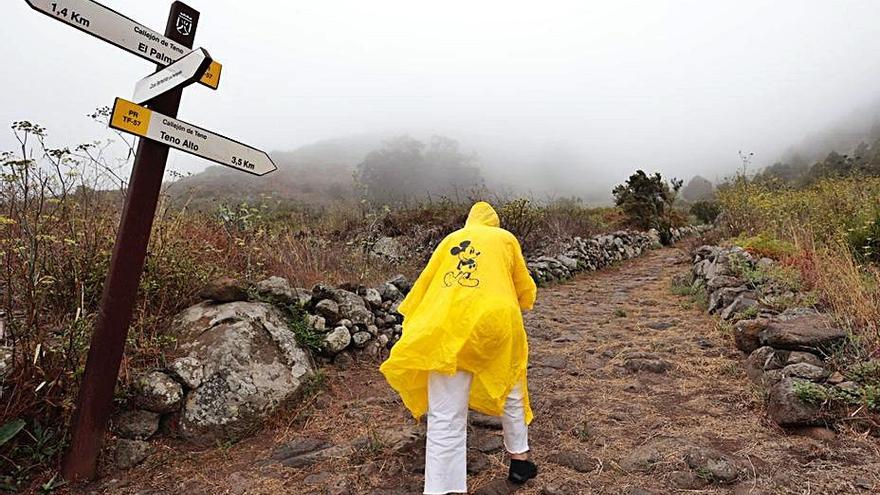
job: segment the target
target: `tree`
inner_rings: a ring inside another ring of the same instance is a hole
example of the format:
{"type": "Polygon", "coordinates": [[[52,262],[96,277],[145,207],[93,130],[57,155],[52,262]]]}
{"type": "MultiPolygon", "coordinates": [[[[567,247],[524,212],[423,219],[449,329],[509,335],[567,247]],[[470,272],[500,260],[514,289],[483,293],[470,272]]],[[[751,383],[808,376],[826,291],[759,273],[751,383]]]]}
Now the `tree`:
{"type": "Polygon", "coordinates": [[[689,201],[697,201],[710,200],[714,198],[714,187],[711,181],[698,175],[692,178],[682,190],[681,193],[683,198],[689,201]]]}
{"type": "Polygon", "coordinates": [[[684,181],[673,178],[669,184],[662,178],[659,172],[649,176],[643,170],[639,170],[627,179],[626,183],[616,186],[613,190],[616,205],[621,208],[631,224],[645,230],[655,228],[661,233],[661,240],[667,241],[662,236],[668,236],[669,229],[674,223],[673,204],[684,181]]]}
{"type": "Polygon", "coordinates": [[[383,205],[401,206],[431,195],[456,196],[468,193],[483,186],[483,180],[474,156],[463,153],[458,142],[452,139],[440,136],[433,136],[427,145],[409,136],[401,136],[385,142],[381,149],[371,151],[357,167],[355,177],[363,192],[365,199],[374,205],[383,205]]]}

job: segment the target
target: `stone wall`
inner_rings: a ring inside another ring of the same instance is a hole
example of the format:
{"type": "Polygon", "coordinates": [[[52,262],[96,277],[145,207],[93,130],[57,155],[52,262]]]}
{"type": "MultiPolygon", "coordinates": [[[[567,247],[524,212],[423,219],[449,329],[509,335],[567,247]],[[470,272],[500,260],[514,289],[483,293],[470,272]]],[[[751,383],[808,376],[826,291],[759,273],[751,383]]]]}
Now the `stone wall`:
{"type": "Polygon", "coordinates": [[[687,281],[694,291],[704,290],[708,296],[708,311],[733,323],[734,345],[746,355],[745,370],[749,378],[765,390],[768,416],[779,425],[788,427],[817,424],[834,420],[833,412],[823,408],[823,397],[855,395],[863,385],[847,379],[843,374],[829,370],[829,356],[847,340],[847,333],[836,325],[830,316],[807,307],[792,307],[782,310],[785,302],[799,300],[795,291],[772,277],[774,261],[768,258],[757,258],[738,247],[703,246],[695,251],[692,271],[687,281]]]}

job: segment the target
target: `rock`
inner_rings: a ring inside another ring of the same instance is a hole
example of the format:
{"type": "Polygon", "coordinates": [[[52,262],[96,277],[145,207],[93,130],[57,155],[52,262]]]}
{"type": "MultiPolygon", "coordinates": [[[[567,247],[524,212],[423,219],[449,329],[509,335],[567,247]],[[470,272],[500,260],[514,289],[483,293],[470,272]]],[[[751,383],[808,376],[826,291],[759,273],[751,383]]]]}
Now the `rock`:
{"type": "Polygon", "coordinates": [[[234,302],[220,305],[199,304],[185,310],[175,318],[175,327],[171,332],[180,335],[180,348],[184,355],[171,366],[192,389],[187,395],[180,420],[180,432],[185,439],[201,445],[215,445],[217,441],[235,441],[258,426],[282,404],[294,398],[305,381],[313,373],[314,365],[308,353],[297,345],[295,336],[281,313],[274,307],[265,303],[234,302]],[[187,369],[201,369],[201,380],[197,379],[197,372],[181,371],[187,369]]]}
{"type": "Polygon", "coordinates": [[[390,280],[388,282],[396,287],[400,292],[404,294],[408,293],[412,286],[405,276],[401,274],[398,274],[390,280]]]}
{"type": "Polygon", "coordinates": [[[326,331],[326,319],[321,316],[308,314],[305,317],[307,324],[312,328],[320,332],[326,331]]]}
{"type": "Polygon", "coordinates": [[[620,467],[626,472],[646,472],[650,470],[654,464],[662,460],[663,456],[660,450],[663,444],[657,441],[653,441],[638,447],[621,459],[619,463],[620,467]]]}
{"type": "Polygon", "coordinates": [[[178,410],[183,396],[182,386],[166,374],[158,371],[153,371],[142,375],[135,381],[134,387],[135,391],[134,402],[140,408],[159,413],[167,413],[178,410]]]}
{"type": "Polygon", "coordinates": [[[309,437],[305,437],[294,440],[275,449],[271,455],[270,459],[284,464],[286,460],[314,453],[331,447],[331,444],[321,439],[309,437]]]}
{"type": "Polygon", "coordinates": [[[629,487],[625,493],[624,491],[624,495],[654,495],[652,492],[646,489],[639,487],[629,487]]]}
{"type": "Polygon", "coordinates": [[[797,363],[785,366],[782,370],[782,376],[788,378],[798,378],[814,382],[820,382],[830,376],[830,372],[821,367],[806,363],[797,363]]]}
{"type": "Polygon", "coordinates": [[[393,284],[388,283],[384,283],[379,289],[380,294],[384,302],[385,301],[401,301],[404,297],[403,293],[393,284]]]}
{"type": "Polygon", "coordinates": [[[375,309],[382,307],[382,296],[378,289],[368,288],[364,290],[363,300],[371,307],[375,309]]]}
{"type": "Polygon", "coordinates": [[[672,368],[672,364],[670,362],[660,359],[633,358],[631,359],[627,359],[624,364],[625,369],[632,372],[646,371],[660,374],[664,373],[672,368]]]}
{"type": "Polygon", "coordinates": [[[315,312],[320,316],[325,319],[326,322],[335,323],[339,321],[340,317],[339,306],[334,300],[326,299],[318,302],[315,306],[315,312]]]}
{"type": "Polygon", "coordinates": [[[743,281],[737,278],[723,275],[719,275],[714,277],[707,281],[706,286],[706,290],[711,293],[723,288],[732,287],[738,287],[742,285],[743,281]]]}
{"type": "Polygon", "coordinates": [[[734,326],[734,338],[736,347],[747,354],[749,354],[761,346],[759,336],[760,332],[764,330],[769,323],[767,319],[745,319],[737,322],[734,326]]]}
{"type": "Polygon", "coordinates": [[[199,387],[204,379],[204,372],[202,364],[198,359],[192,356],[187,356],[175,360],[171,363],[170,368],[181,381],[190,389],[194,389],[199,387]]]}
{"type": "Polygon", "coordinates": [[[824,363],[822,359],[816,355],[812,353],[800,351],[793,351],[790,352],[786,361],[786,365],[804,363],[819,367],[824,367],[824,363]]]}
{"type": "Polygon", "coordinates": [[[765,371],[770,370],[779,369],[783,367],[784,359],[781,354],[771,347],[764,346],[757,349],[750,354],[745,363],[745,371],[747,375],[752,381],[757,383],[761,381],[765,371]]]}
{"type": "Polygon", "coordinates": [[[472,426],[480,427],[489,429],[500,430],[502,429],[501,417],[490,416],[472,411],[469,414],[469,421],[472,426]]]}
{"type": "Polygon", "coordinates": [[[363,305],[340,305],[340,315],[349,320],[354,324],[357,325],[369,326],[374,324],[375,318],[371,311],[363,305]]]}
{"type": "Polygon", "coordinates": [[[775,348],[802,351],[810,351],[827,349],[840,342],[846,338],[846,332],[841,329],[832,326],[829,318],[822,315],[809,315],[792,318],[788,320],[771,322],[760,334],[761,343],[775,348]]]}
{"type": "Polygon", "coordinates": [[[578,269],[578,264],[577,260],[564,255],[560,255],[555,258],[570,271],[574,271],[578,269]]]}
{"type": "Polygon", "coordinates": [[[339,326],[325,336],[324,341],[324,347],[327,352],[331,354],[336,354],[347,348],[351,341],[351,335],[348,329],[343,326],[339,326]]]}
{"type": "Polygon", "coordinates": [[[138,409],[122,412],[113,419],[113,430],[120,436],[127,439],[138,440],[145,440],[155,434],[159,427],[160,414],[154,412],[145,410],[138,409]]]}
{"type": "Polygon", "coordinates": [[[152,452],[152,446],[147,442],[139,440],[120,439],[117,441],[115,454],[116,466],[120,469],[129,469],[143,462],[152,452]]]}
{"type": "Polygon", "coordinates": [[[255,288],[260,298],[275,304],[288,305],[295,305],[301,307],[306,307],[311,301],[311,294],[307,289],[299,288],[292,288],[287,279],[275,275],[257,283],[255,288]]]}
{"type": "Polygon", "coordinates": [[[713,449],[698,447],[691,447],[686,454],[685,460],[688,465],[699,477],[708,481],[726,483],[730,483],[734,481],[738,478],[740,469],[737,464],[732,458],[721,452],[713,449]]]}
{"type": "Polygon", "coordinates": [[[745,292],[738,295],[730,305],[723,309],[720,315],[723,320],[728,320],[751,308],[759,306],[757,301],[756,301],[754,293],[750,292],[745,292]]]}
{"type": "Polygon", "coordinates": [[[552,368],[553,369],[565,369],[568,365],[568,360],[565,356],[559,355],[548,355],[536,361],[535,364],[536,366],[552,368]]]}
{"type": "Polygon", "coordinates": [[[573,451],[556,452],[548,456],[548,460],[553,463],[561,466],[569,468],[581,473],[588,473],[594,471],[599,465],[599,461],[582,453],[573,451]]]}
{"type": "Polygon", "coordinates": [[[719,289],[709,295],[708,310],[711,314],[726,307],[730,306],[739,295],[748,291],[748,287],[743,286],[739,287],[728,287],[719,289]]]}
{"type": "Polygon", "coordinates": [[[379,238],[373,245],[370,250],[371,255],[392,261],[396,261],[401,259],[405,250],[401,243],[392,237],[385,236],[379,238]]]}
{"type": "Polygon", "coordinates": [[[798,307],[800,308],[791,308],[787,309],[777,316],[777,319],[781,321],[787,321],[805,316],[816,316],[820,314],[815,308],[798,307]]]}
{"type": "MultiPolygon", "coordinates": [[[[363,298],[352,292],[341,289],[329,289],[330,298],[337,304],[338,313],[340,318],[350,320],[353,324],[360,325],[372,325],[375,319],[372,313],[366,306],[363,298]]],[[[328,317],[328,321],[335,321],[328,317]]]]}
{"type": "Polygon", "coordinates": [[[818,404],[812,404],[802,401],[795,392],[795,380],[788,378],[784,378],[769,389],[767,404],[768,414],[773,421],[782,426],[790,426],[813,423],[819,419],[820,408],[818,404]]]}
{"type": "Polygon", "coordinates": [[[834,371],[827,380],[827,383],[834,385],[838,385],[846,381],[845,376],[839,372],[834,371]]]}
{"type": "Polygon", "coordinates": [[[649,328],[655,330],[665,330],[673,327],[677,323],[668,321],[654,321],[656,322],[651,322],[646,325],[649,328]]]}
{"type": "Polygon", "coordinates": [[[698,490],[706,485],[708,480],[699,477],[692,471],[674,471],[669,474],[669,480],[672,485],[681,490],[698,490]]]}
{"type": "Polygon", "coordinates": [[[363,331],[357,332],[351,335],[351,341],[357,348],[362,348],[372,339],[372,335],[369,332],[363,331]]]}
{"type": "Polygon", "coordinates": [[[200,298],[222,303],[240,301],[248,300],[248,289],[247,285],[230,277],[222,277],[213,281],[199,292],[200,298]]]}

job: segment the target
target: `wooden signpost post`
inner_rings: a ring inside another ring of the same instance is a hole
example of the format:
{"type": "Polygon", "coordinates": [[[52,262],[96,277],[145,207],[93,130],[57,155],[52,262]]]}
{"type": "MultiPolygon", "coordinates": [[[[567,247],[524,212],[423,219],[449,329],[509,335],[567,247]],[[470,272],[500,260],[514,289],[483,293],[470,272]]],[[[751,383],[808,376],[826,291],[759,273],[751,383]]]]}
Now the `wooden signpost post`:
{"type": "Polygon", "coordinates": [[[202,49],[192,50],[200,13],[179,1],[172,4],[164,36],[96,2],[89,0],[25,0],[32,8],[53,18],[158,64],[156,73],[137,82],[134,98],[139,104],[117,98],[109,124],[114,128],[140,136],[119,229],[102,295],[101,303],[71,424],[71,442],[62,464],[62,475],[69,481],[93,479],[96,474],[97,460],[112,408],[112,401],[146,253],[170,146],[254,175],[263,175],[277,169],[265,152],[176,119],[183,88],[197,81],[214,89],[218,87],[222,67],[202,49]]]}

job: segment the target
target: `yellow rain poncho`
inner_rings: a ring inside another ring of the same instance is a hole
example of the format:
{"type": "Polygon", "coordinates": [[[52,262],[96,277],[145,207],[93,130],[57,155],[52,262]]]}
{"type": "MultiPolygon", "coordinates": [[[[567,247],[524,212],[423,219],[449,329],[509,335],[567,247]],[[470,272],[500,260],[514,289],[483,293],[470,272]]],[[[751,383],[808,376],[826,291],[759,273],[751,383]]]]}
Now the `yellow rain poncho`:
{"type": "Polygon", "coordinates": [[[379,369],[416,419],[427,413],[427,385],[429,371],[452,375],[460,370],[473,373],[469,402],[470,408],[489,415],[501,416],[507,395],[518,382],[523,387],[526,421],[530,424],[532,417],[526,381],[528,347],[521,311],[531,309],[536,298],[536,286],[526,267],[519,243],[512,234],[500,228],[499,217],[489,204],[481,201],[473,206],[464,228],[451,233],[437,247],[428,264],[399,308],[404,317],[402,337],[379,369]]]}

